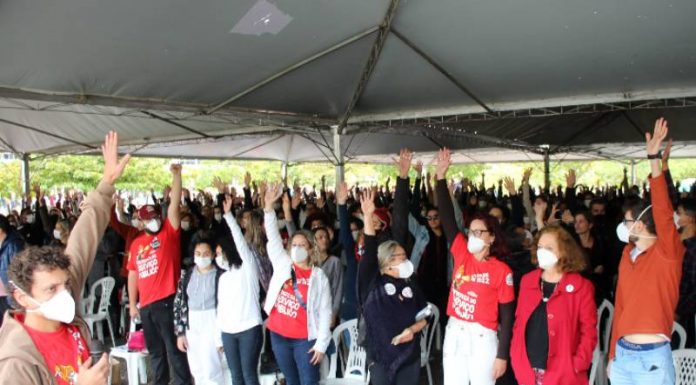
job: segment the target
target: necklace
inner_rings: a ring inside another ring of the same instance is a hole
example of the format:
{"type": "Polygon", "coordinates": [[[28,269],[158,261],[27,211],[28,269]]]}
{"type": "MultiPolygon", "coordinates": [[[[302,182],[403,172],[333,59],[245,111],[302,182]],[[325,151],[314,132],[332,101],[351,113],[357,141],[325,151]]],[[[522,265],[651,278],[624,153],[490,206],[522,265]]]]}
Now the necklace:
{"type": "Polygon", "coordinates": [[[545,303],[547,303],[550,297],[553,293],[555,290],[558,283],[558,282],[553,283],[547,282],[545,283],[552,285],[551,294],[547,297],[544,292],[544,284],[545,282],[542,278],[541,283],[542,301],[545,303]]]}

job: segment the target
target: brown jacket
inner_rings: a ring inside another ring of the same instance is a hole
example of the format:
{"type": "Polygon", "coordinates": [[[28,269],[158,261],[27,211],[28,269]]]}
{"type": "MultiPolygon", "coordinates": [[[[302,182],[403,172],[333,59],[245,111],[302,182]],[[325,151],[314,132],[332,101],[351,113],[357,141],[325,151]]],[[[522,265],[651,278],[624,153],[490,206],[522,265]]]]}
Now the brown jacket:
{"type": "MultiPolygon", "coordinates": [[[[91,192],[81,206],[82,213],[75,225],[67,244],[65,252],[71,260],[71,265],[69,269],[71,286],[70,290],[71,294],[76,301],[76,314],[79,314],[79,300],[88,275],[92,267],[99,242],[109,222],[110,211],[112,204],[113,186],[102,182],[95,191],[91,192]]],[[[52,385],[56,384],[42,356],[21,324],[13,318],[14,312],[7,312],[0,330],[0,385],[52,385]]],[[[90,334],[84,321],[77,316],[73,324],[79,327],[85,339],[90,340],[90,334]]]]}

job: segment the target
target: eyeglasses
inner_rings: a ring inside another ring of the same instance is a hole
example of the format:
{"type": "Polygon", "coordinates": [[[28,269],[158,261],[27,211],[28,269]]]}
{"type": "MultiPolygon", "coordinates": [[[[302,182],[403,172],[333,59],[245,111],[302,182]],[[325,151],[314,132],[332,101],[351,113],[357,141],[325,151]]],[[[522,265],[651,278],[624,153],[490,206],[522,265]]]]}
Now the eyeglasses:
{"type": "Polygon", "coordinates": [[[391,254],[392,259],[393,258],[398,257],[405,257],[407,256],[405,252],[403,253],[399,253],[391,254]]]}
{"type": "Polygon", "coordinates": [[[427,216],[424,218],[428,221],[430,221],[439,220],[439,216],[437,215],[433,216],[427,216]]]}
{"type": "Polygon", "coordinates": [[[636,222],[635,220],[629,219],[624,219],[623,222],[624,225],[626,225],[631,222],[636,222]]]}
{"type": "Polygon", "coordinates": [[[484,233],[488,233],[491,231],[487,230],[484,230],[479,229],[475,230],[470,230],[470,233],[477,237],[479,237],[484,233]]]}

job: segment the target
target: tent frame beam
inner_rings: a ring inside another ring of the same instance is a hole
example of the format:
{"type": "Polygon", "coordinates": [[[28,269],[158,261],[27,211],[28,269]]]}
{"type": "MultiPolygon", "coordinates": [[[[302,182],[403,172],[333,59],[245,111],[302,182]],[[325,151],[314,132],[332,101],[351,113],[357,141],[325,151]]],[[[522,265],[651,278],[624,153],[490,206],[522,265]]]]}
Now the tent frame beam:
{"type": "Polygon", "coordinates": [[[260,88],[314,61],[363,38],[377,31],[378,27],[375,26],[352,36],[305,59],[293,64],[236,94],[232,96],[224,101],[205,110],[205,114],[210,115],[260,88]]]}
{"type": "Polygon", "coordinates": [[[425,60],[433,67],[444,76],[461,91],[476,102],[480,106],[489,113],[495,112],[460,82],[448,71],[406,37],[397,30],[392,28],[391,32],[410,48],[425,60]]]}
{"type": "Polygon", "coordinates": [[[194,129],[168,118],[163,117],[151,112],[146,110],[143,110],[140,112],[155,119],[165,122],[169,124],[180,128],[191,133],[198,135],[205,138],[211,138],[212,136],[194,129]]]}
{"type": "Polygon", "coordinates": [[[31,131],[51,137],[57,139],[65,141],[70,143],[88,148],[94,150],[98,148],[94,146],[68,138],[63,136],[48,132],[44,130],[33,127],[16,122],[12,121],[2,118],[0,118],[0,122],[15,126],[23,129],[31,131]]]}
{"type": "Polygon", "coordinates": [[[356,86],[349,103],[338,123],[339,129],[343,134],[356,105],[362,96],[376,66],[387,38],[391,30],[391,25],[396,13],[400,0],[391,0],[382,22],[378,28],[378,34],[372,47],[362,72],[361,77],[356,86]]]}

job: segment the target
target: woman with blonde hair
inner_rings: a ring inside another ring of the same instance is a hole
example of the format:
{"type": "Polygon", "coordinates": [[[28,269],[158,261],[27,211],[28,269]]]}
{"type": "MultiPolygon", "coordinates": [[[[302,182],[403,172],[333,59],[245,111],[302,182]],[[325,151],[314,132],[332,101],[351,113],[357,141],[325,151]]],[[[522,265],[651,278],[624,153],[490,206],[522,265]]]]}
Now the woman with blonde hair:
{"type": "Polygon", "coordinates": [[[597,339],[596,325],[597,321],[593,284],[579,274],[586,268],[586,257],[570,233],[558,225],[551,225],[544,228],[536,235],[532,251],[532,262],[540,267],[525,275],[521,282],[511,348],[511,361],[516,378],[521,385],[561,384],[574,385],[588,384],[588,373],[597,339]]]}
{"type": "Polygon", "coordinates": [[[268,315],[268,328],[271,332],[271,343],[278,365],[286,380],[286,385],[316,385],[319,381],[319,367],[331,339],[330,327],[332,310],[331,290],[328,279],[321,269],[315,265],[317,249],[312,233],[305,231],[295,232],[289,242],[288,250],[284,249],[278,226],[274,205],[283,193],[281,185],[270,185],[264,194],[264,224],[268,240],[267,251],[273,266],[273,275],[270,281],[264,309],[268,315]]]}

